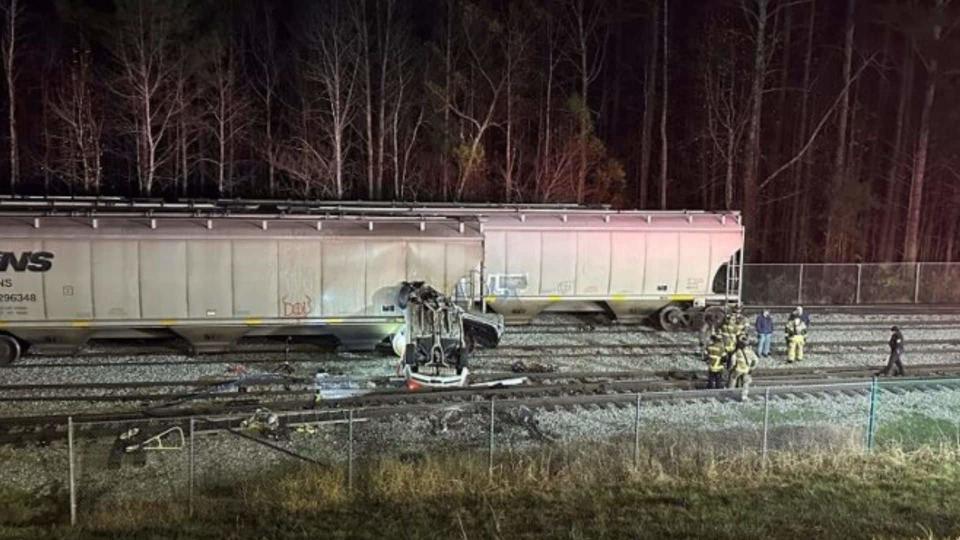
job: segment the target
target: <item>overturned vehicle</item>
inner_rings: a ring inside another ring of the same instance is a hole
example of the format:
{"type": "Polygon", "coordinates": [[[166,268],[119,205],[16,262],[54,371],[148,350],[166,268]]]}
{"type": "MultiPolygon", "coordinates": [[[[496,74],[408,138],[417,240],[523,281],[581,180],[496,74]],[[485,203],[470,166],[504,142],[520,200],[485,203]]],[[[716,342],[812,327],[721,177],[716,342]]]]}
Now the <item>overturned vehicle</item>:
{"type": "Polygon", "coordinates": [[[492,348],[498,345],[504,329],[503,317],[495,314],[483,314],[468,312],[441,293],[423,282],[404,282],[399,293],[397,304],[404,311],[405,325],[392,339],[393,349],[401,359],[401,372],[406,379],[427,386],[465,386],[468,373],[468,357],[476,346],[492,348]]]}

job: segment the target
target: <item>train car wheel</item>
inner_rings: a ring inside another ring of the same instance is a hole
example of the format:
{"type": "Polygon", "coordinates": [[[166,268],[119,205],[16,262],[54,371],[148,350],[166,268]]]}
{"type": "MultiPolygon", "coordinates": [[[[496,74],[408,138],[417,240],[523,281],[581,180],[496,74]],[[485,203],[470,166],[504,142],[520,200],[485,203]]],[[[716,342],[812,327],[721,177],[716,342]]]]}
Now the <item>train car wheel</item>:
{"type": "Polygon", "coordinates": [[[0,336],[0,366],[12,364],[14,362],[20,357],[21,349],[19,342],[14,338],[10,336],[0,336]]]}
{"type": "Polygon", "coordinates": [[[693,307],[687,309],[684,314],[688,325],[687,330],[699,329],[703,326],[705,319],[705,314],[702,308],[693,307]]]}
{"type": "Polygon", "coordinates": [[[717,306],[709,306],[704,312],[704,317],[705,321],[715,327],[722,325],[726,315],[724,308],[717,306]]]}
{"type": "Polygon", "coordinates": [[[668,306],[660,311],[660,323],[662,328],[667,331],[671,332],[683,330],[689,325],[682,309],[677,306],[668,306]]]}

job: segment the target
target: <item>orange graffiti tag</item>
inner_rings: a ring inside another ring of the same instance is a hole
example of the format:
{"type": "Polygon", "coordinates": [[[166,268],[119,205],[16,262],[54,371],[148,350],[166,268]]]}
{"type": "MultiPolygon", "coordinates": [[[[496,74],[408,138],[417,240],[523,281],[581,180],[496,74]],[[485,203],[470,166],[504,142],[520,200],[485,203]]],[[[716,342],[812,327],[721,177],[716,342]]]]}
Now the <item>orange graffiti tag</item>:
{"type": "Polygon", "coordinates": [[[305,301],[300,301],[288,302],[286,295],[282,299],[284,317],[303,317],[307,316],[311,313],[313,305],[312,300],[309,296],[305,296],[305,301]]]}

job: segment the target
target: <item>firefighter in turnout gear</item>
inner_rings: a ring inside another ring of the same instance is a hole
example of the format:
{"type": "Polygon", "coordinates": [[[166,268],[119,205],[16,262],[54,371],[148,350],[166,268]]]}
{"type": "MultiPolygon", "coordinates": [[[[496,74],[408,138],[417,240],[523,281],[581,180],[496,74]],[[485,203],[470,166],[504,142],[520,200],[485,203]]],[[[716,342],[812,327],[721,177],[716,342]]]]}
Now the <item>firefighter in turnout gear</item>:
{"type": "Polygon", "coordinates": [[[788,363],[792,363],[803,359],[803,350],[806,338],[807,331],[807,327],[802,318],[798,316],[792,316],[788,321],[785,328],[785,332],[787,340],[788,354],[788,363]]]}
{"type": "Polygon", "coordinates": [[[732,313],[727,315],[721,328],[721,333],[723,340],[726,356],[727,364],[730,360],[730,357],[736,349],[738,340],[746,336],[746,320],[741,311],[741,307],[737,306],[732,313]]]}
{"type": "Polygon", "coordinates": [[[731,373],[728,388],[742,388],[741,393],[741,400],[746,400],[748,392],[749,386],[752,380],[751,373],[757,366],[759,359],[754,350],[749,347],[746,339],[742,339],[737,341],[737,347],[731,358],[731,373]]]}
{"type": "Polygon", "coordinates": [[[738,305],[733,308],[732,318],[738,340],[741,337],[746,337],[747,320],[742,311],[742,307],[738,305]]]}
{"type": "Polygon", "coordinates": [[[708,366],[708,378],[707,389],[718,389],[722,387],[722,382],[725,366],[725,359],[727,355],[722,338],[719,334],[713,334],[710,338],[710,344],[706,347],[705,356],[708,366]]]}

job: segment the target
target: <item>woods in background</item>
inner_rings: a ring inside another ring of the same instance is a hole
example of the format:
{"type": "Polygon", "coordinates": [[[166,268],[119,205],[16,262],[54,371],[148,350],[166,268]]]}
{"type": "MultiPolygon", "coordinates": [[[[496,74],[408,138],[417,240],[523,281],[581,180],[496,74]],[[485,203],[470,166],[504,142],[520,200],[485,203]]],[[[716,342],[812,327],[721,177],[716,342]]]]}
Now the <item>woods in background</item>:
{"type": "Polygon", "coordinates": [[[857,0],[719,0],[708,2],[601,0],[202,0],[2,1],[3,118],[1,192],[21,194],[102,194],[142,197],[258,197],[448,201],[604,203],[627,208],[743,209],[750,234],[747,256],[756,261],[846,261],[951,260],[957,257],[960,216],[960,142],[951,132],[957,123],[958,7],[947,0],[896,2],[857,0]]]}

